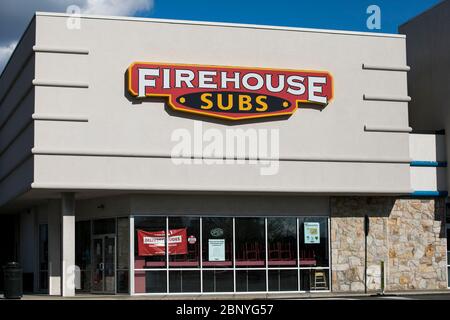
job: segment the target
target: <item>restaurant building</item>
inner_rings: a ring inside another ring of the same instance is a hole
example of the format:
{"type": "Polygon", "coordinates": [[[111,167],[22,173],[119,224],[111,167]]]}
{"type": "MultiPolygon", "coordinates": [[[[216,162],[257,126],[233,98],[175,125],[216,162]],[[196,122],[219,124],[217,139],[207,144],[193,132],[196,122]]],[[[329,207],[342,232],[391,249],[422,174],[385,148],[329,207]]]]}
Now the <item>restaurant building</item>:
{"type": "Polygon", "coordinates": [[[243,294],[339,292],[389,291],[448,289],[448,276],[445,214],[447,185],[445,133],[435,131],[447,128],[430,122],[427,131],[413,132],[408,115],[408,67],[405,35],[401,35],[170,20],[36,13],[0,78],[0,221],[2,245],[1,263],[17,259],[23,267],[25,290],[72,297],[79,293],[128,294],[132,295],[243,294]]]}

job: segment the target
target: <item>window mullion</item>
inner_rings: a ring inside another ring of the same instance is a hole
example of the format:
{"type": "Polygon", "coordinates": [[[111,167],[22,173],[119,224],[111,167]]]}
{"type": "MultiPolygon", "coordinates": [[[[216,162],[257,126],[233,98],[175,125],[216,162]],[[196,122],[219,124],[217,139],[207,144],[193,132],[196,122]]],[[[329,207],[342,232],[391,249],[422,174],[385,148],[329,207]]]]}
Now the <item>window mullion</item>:
{"type": "Polygon", "coordinates": [[[170,286],[169,279],[169,244],[168,246],[169,238],[169,218],[170,217],[166,216],[166,225],[165,240],[165,244],[166,262],[166,283],[167,289],[166,287],[166,292],[169,293],[169,284],[170,286]]]}
{"type": "Polygon", "coordinates": [[[268,232],[267,234],[268,226],[267,228],[268,219],[266,218],[264,219],[265,223],[264,225],[265,227],[265,267],[266,285],[266,292],[270,291],[269,290],[268,277],[268,232]]]}
{"type": "Polygon", "coordinates": [[[300,249],[300,240],[299,223],[299,219],[297,216],[296,223],[296,232],[297,250],[297,258],[298,284],[298,291],[301,291],[301,281],[300,264],[300,253],[299,255],[300,249]]]}
{"type": "Polygon", "coordinates": [[[200,233],[200,237],[199,242],[200,240],[199,246],[200,264],[200,292],[204,293],[203,292],[203,239],[203,232],[202,221],[202,217],[200,217],[199,220],[200,233]]]}
{"type": "Polygon", "coordinates": [[[233,217],[232,235],[233,241],[233,255],[232,259],[233,271],[233,291],[235,294],[236,290],[236,259],[235,261],[236,246],[235,227],[235,218],[233,217]]]}

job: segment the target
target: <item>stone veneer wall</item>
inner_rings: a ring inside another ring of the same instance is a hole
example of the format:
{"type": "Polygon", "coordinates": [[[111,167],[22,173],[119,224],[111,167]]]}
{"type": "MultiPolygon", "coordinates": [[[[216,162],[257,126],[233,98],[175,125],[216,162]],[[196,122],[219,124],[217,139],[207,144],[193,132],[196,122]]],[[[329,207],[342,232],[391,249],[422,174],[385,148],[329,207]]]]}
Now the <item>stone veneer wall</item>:
{"type": "Polygon", "coordinates": [[[331,215],[332,290],[337,292],[364,291],[364,252],[365,248],[364,229],[364,216],[369,215],[370,228],[367,240],[368,261],[367,282],[369,292],[379,290],[381,286],[381,275],[380,261],[385,261],[385,291],[416,290],[434,290],[447,288],[446,244],[445,231],[445,202],[444,198],[430,199],[418,199],[387,197],[332,197],[330,201],[331,215]]]}

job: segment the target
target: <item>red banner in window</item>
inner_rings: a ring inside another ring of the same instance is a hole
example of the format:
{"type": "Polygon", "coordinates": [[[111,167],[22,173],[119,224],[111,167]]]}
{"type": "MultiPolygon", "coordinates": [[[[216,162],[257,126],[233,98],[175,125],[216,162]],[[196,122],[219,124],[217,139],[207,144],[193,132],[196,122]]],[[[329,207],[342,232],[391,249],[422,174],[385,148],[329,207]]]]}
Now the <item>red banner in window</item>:
{"type": "MultiPolygon", "coordinates": [[[[138,255],[142,256],[165,255],[165,231],[158,231],[150,232],[141,230],[137,230],[138,240],[138,255]]],[[[168,250],[170,255],[178,255],[187,254],[187,232],[185,227],[181,229],[175,229],[169,230],[168,245],[168,250]]]]}

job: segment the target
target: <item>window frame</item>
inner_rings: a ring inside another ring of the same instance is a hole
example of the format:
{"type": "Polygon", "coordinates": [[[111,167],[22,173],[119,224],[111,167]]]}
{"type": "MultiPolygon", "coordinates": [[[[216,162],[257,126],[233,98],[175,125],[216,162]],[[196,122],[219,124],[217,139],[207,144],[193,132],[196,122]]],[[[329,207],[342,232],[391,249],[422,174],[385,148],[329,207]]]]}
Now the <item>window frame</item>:
{"type": "MultiPolygon", "coordinates": [[[[195,268],[183,267],[181,268],[169,267],[169,254],[166,254],[166,267],[158,268],[139,269],[135,268],[135,229],[134,218],[165,218],[166,222],[166,238],[169,230],[169,219],[180,217],[180,215],[151,215],[139,214],[137,215],[130,215],[130,267],[129,286],[131,295],[178,295],[203,294],[250,294],[273,293],[297,293],[320,292],[331,292],[331,254],[330,231],[331,222],[329,216],[322,215],[318,216],[304,215],[278,216],[274,215],[266,216],[249,216],[215,215],[184,215],[181,217],[186,217],[199,218],[200,232],[200,266],[195,268]],[[233,240],[232,267],[203,267],[203,219],[211,217],[220,218],[232,218],[232,238],[233,240]],[[236,267],[236,219],[241,218],[264,218],[265,246],[265,267],[236,267]],[[269,218],[296,218],[297,266],[291,267],[269,266],[268,259],[268,235],[267,230],[269,218]],[[326,225],[328,262],[328,266],[306,267],[301,267],[299,262],[300,252],[299,254],[300,246],[299,220],[306,218],[326,218],[326,225]],[[135,272],[151,272],[154,271],[167,271],[167,277],[166,292],[135,292],[135,272]],[[169,292],[170,288],[169,277],[170,279],[169,271],[196,271],[200,272],[200,292],[169,292]],[[233,271],[233,291],[221,292],[216,292],[204,291],[203,280],[203,271],[214,271],[212,270],[233,271]],[[236,271],[245,271],[265,270],[265,291],[236,291],[236,271]],[[297,290],[292,291],[269,291],[269,272],[274,270],[297,270],[297,290]],[[301,290],[301,281],[300,272],[303,270],[324,270],[328,275],[327,277],[328,289],[324,290],[301,290]]],[[[166,253],[168,244],[166,240],[166,253]]]]}

